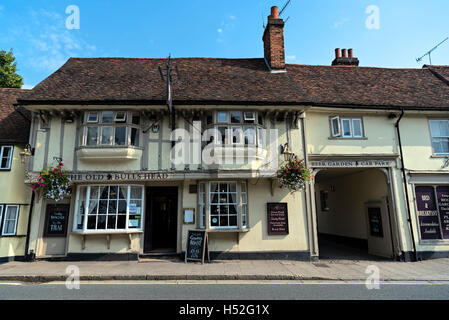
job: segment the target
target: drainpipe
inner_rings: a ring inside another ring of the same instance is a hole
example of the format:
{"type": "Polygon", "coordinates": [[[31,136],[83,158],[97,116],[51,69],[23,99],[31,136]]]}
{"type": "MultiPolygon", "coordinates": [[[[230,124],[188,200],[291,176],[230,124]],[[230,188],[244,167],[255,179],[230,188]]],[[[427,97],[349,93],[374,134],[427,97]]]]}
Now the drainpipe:
{"type": "Polygon", "coordinates": [[[32,215],[34,203],[35,195],[35,191],[32,191],[32,195],[30,205],[29,213],[27,230],[25,246],[25,261],[29,261],[30,262],[34,261],[35,256],[33,255],[35,254],[30,254],[28,253],[30,238],[31,225],[32,219],[32,215]]]}
{"type": "MultiPolygon", "coordinates": [[[[310,255],[310,259],[313,261],[317,260],[319,256],[318,249],[316,246],[315,232],[316,230],[313,217],[313,203],[312,199],[313,195],[311,186],[308,184],[305,191],[305,196],[306,200],[305,202],[305,206],[307,217],[308,236],[310,255]]],[[[305,112],[302,112],[300,116],[301,124],[301,131],[303,147],[304,163],[306,168],[308,168],[307,140],[305,127],[306,123],[305,118],[306,117],[305,112]]]]}
{"type": "Polygon", "coordinates": [[[409,195],[406,176],[404,161],[401,139],[399,124],[404,115],[404,110],[402,107],[401,112],[400,118],[396,121],[395,125],[398,137],[398,142],[399,146],[401,163],[401,167],[403,182],[405,191],[406,201],[406,205],[408,216],[407,220],[411,235],[413,248],[414,258],[416,262],[417,260],[417,254],[414,233],[413,228],[411,220],[411,213],[409,203],[409,195]]]}

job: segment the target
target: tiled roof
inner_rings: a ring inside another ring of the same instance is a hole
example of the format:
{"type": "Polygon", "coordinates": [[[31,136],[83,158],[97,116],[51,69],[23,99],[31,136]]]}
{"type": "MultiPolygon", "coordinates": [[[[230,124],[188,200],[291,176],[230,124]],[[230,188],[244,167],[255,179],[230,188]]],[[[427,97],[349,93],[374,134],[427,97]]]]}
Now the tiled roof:
{"type": "Polygon", "coordinates": [[[0,88],[0,144],[26,144],[29,138],[30,122],[25,119],[20,113],[21,113],[30,120],[31,116],[30,113],[22,107],[19,107],[17,112],[14,108],[14,104],[17,103],[17,97],[22,94],[28,91],[27,90],[8,88],[0,88]]]}
{"type": "MultiPolygon", "coordinates": [[[[178,104],[194,104],[198,103],[219,104],[231,103],[238,104],[293,104],[392,107],[418,107],[449,108],[449,87],[426,67],[421,69],[397,69],[362,67],[300,65],[286,64],[287,73],[269,73],[264,59],[177,58],[172,60],[174,79],[174,102],[178,104]]],[[[166,95],[166,83],[160,71],[164,74],[166,59],[112,58],[71,58],[58,70],[20,99],[21,104],[72,103],[116,103],[141,104],[164,103],[166,95]]]]}

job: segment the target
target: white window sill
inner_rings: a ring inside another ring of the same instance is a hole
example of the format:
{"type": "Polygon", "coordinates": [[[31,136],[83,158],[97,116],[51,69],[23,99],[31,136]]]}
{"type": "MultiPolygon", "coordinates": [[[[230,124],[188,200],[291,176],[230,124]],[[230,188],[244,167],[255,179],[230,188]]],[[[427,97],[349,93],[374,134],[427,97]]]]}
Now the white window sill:
{"type": "Polygon", "coordinates": [[[72,234],[87,235],[96,235],[115,234],[132,234],[143,233],[143,230],[90,230],[88,231],[72,231],[72,234]]]}
{"type": "Polygon", "coordinates": [[[202,229],[205,230],[209,233],[245,233],[250,231],[250,229],[248,228],[238,229],[240,228],[211,228],[207,229],[202,229]]]}
{"type": "Polygon", "coordinates": [[[101,161],[110,160],[114,161],[121,160],[135,160],[140,159],[142,153],[141,148],[130,146],[92,147],[81,147],[76,151],[77,155],[80,160],[93,161],[99,160],[101,161]]]}

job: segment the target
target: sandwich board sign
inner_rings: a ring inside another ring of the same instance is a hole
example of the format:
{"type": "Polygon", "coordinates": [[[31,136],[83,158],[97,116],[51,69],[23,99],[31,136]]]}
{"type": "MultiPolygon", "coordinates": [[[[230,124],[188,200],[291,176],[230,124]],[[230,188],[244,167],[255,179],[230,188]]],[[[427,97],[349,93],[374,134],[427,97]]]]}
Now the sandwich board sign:
{"type": "Polygon", "coordinates": [[[207,250],[207,258],[210,263],[210,258],[208,244],[208,236],[207,231],[203,230],[189,230],[188,232],[185,259],[186,264],[188,260],[199,261],[204,262],[206,252],[207,250]]]}

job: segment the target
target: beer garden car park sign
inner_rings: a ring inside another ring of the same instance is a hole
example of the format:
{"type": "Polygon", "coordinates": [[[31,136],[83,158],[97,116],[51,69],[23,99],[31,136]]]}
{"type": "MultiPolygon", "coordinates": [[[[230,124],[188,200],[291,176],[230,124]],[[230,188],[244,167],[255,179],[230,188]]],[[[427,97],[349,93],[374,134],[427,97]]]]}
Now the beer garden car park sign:
{"type": "Polygon", "coordinates": [[[351,160],[314,160],[310,161],[310,166],[314,168],[360,168],[367,167],[365,168],[374,167],[380,168],[385,167],[391,167],[396,164],[396,160],[375,160],[367,159],[355,160],[349,159],[351,160]]]}

